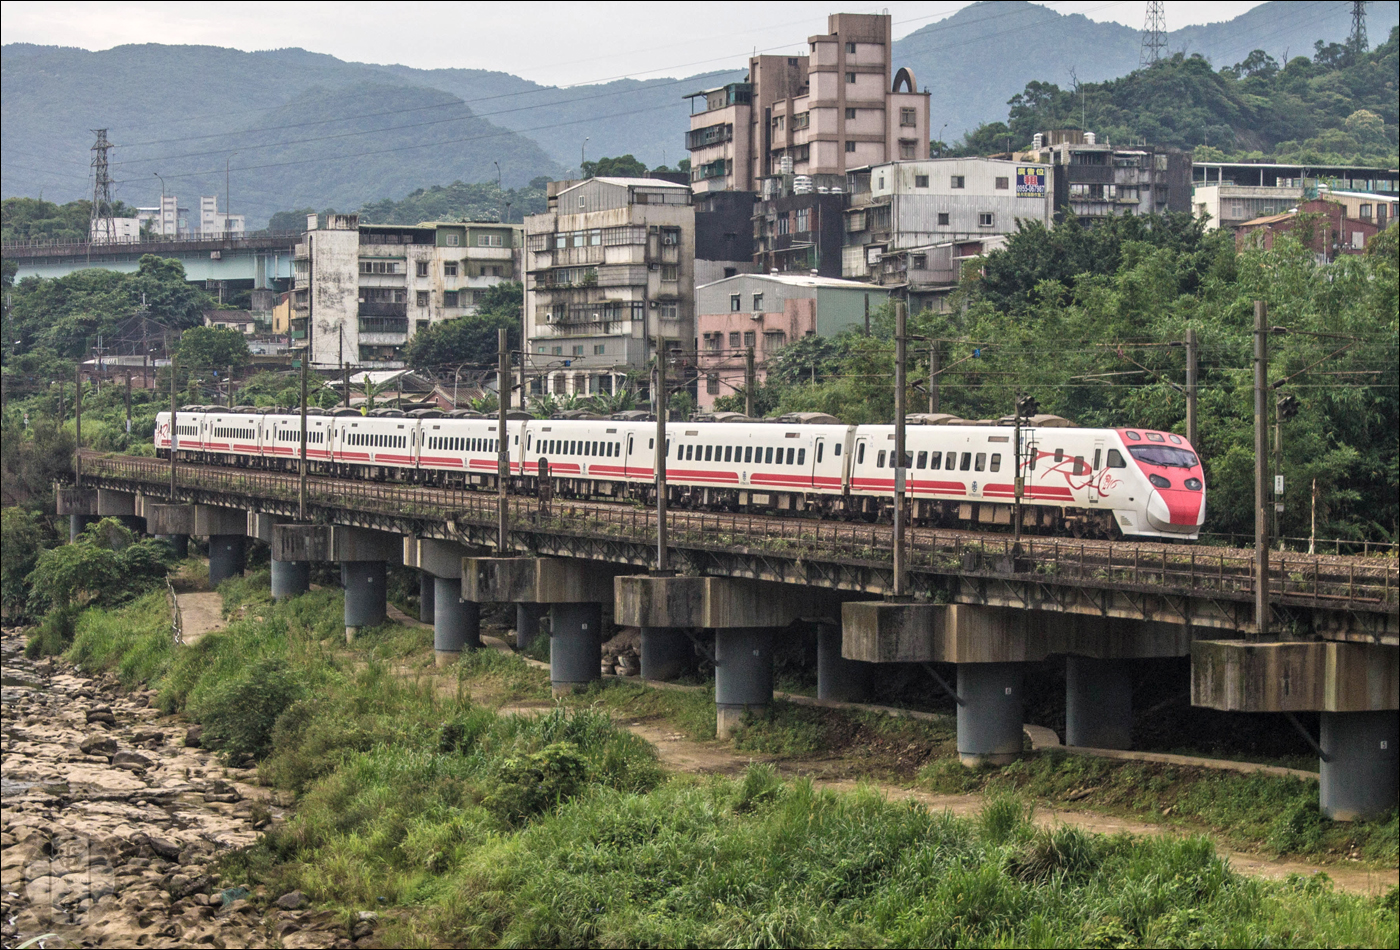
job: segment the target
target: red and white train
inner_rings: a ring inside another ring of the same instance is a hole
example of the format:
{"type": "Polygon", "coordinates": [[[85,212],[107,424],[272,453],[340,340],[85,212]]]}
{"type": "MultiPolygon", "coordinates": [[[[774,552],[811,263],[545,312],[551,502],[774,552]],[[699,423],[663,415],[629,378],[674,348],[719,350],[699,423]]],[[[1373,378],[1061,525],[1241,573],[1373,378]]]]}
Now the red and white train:
{"type": "MultiPolygon", "coordinates": [[[[667,483],[671,504],[700,509],[790,512],[832,518],[876,518],[892,509],[895,486],[894,427],[890,426],[763,422],[673,422],[667,426],[667,483]]],[[[1205,516],[1205,490],[1199,457],[1181,436],[1146,428],[1022,427],[1023,525],[1055,534],[1196,539],[1205,516]]],[[[495,489],[498,463],[497,422],[492,418],[424,410],[413,412],[340,410],[308,415],[307,456],[312,473],[345,477],[495,489]]],[[[513,491],[534,494],[544,461],[556,497],[653,500],[655,467],[655,422],[608,419],[522,419],[506,423],[513,491]]],[[[1010,425],[910,425],[906,431],[906,494],[915,523],[957,526],[1010,525],[1013,511],[1015,454],[1010,425]]],[[[295,470],[299,456],[300,416],[291,412],[189,406],[178,413],[177,447],[180,459],[271,470],[295,470]]],[[[163,458],[170,452],[170,414],[158,415],[154,447],[163,458]]]]}

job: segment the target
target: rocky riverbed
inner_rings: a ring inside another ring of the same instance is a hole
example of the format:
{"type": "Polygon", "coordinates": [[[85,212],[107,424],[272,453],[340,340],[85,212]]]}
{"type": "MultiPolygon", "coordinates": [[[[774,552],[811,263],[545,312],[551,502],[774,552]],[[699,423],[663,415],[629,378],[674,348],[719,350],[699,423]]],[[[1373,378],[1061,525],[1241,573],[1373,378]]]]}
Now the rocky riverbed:
{"type": "Polygon", "coordinates": [[[27,660],[19,631],[5,629],[1,646],[3,659],[0,824],[0,942],[8,948],[45,933],[44,946],[161,947],[362,947],[374,945],[372,913],[348,928],[339,917],[310,906],[300,893],[275,895],[220,876],[218,857],[254,842],[263,829],[284,818],[286,810],[269,790],[256,784],[256,772],[227,769],[219,757],[200,748],[199,728],[155,709],[153,691],[124,691],[111,675],[88,676],[60,659],[27,660]]]}

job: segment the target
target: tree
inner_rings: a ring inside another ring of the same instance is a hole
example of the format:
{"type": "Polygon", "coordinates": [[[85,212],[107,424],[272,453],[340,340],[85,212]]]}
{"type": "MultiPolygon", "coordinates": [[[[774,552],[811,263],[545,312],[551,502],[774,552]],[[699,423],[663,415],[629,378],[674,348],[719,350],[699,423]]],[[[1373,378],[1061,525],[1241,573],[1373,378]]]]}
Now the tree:
{"type": "Polygon", "coordinates": [[[28,607],[31,615],[39,615],[54,607],[62,608],[74,603],[113,606],[145,592],[162,580],[174,559],[170,546],[154,539],[136,541],[131,532],[113,518],[105,518],[89,526],[75,542],[41,552],[27,581],[30,588],[28,607]]]}
{"type": "Polygon", "coordinates": [[[206,368],[221,370],[227,367],[241,368],[250,362],[251,355],[243,334],[233,329],[205,326],[200,326],[186,330],[180,340],[177,350],[178,360],[186,369],[206,368]]]}
{"type": "Polygon", "coordinates": [[[37,512],[19,507],[6,507],[0,515],[0,601],[7,616],[23,611],[28,596],[27,577],[32,571],[43,548],[45,533],[42,522],[37,512]]]}
{"type": "Polygon", "coordinates": [[[488,369],[496,365],[498,353],[498,330],[507,330],[509,349],[518,349],[521,329],[519,318],[497,313],[466,316],[443,321],[415,334],[404,350],[405,361],[414,369],[451,374],[454,368],[463,364],[480,369],[488,369]]]}
{"type": "Polygon", "coordinates": [[[619,157],[603,157],[594,162],[583,161],[581,170],[583,178],[608,177],[645,177],[647,173],[647,167],[630,153],[619,157]]]}

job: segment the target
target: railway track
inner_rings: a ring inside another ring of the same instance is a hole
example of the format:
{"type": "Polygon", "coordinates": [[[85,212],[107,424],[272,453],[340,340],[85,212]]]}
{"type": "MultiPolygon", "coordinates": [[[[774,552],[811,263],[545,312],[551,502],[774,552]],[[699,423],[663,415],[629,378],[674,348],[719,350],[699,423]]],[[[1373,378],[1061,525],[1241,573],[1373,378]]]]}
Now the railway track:
{"type": "MultiPolygon", "coordinates": [[[[1254,591],[1254,551],[1250,549],[1138,540],[1097,540],[1025,535],[1017,546],[1010,534],[912,526],[906,534],[909,568],[940,573],[1056,576],[1117,586],[1215,592],[1237,596],[1254,591]]],[[[672,508],[667,513],[672,544],[751,551],[866,563],[891,562],[892,526],[885,524],[672,508]]],[[[1391,611],[1400,599],[1400,564],[1394,556],[1326,555],[1271,551],[1269,589],[1287,601],[1391,611]]],[[[308,476],[308,500],[313,504],[345,509],[495,523],[499,496],[487,490],[437,488],[392,482],[372,482],[308,476]]],[[[626,537],[634,541],[655,538],[655,511],[632,502],[562,499],[543,506],[533,496],[510,496],[512,523],[555,532],[626,537]]],[[[218,491],[253,498],[295,500],[300,483],[297,475],[184,463],[177,467],[179,488],[218,491]]],[[[151,484],[169,484],[169,462],[143,457],[83,455],[86,471],[151,484]]]]}

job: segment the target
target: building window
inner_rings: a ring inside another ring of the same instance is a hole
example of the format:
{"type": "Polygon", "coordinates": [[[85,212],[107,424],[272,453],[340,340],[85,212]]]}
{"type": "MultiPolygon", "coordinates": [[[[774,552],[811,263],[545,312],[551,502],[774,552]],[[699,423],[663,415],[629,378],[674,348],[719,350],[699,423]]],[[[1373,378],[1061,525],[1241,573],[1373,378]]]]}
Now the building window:
{"type": "Polygon", "coordinates": [[[810,209],[805,208],[796,210],[796,217],[795,228],[796,232],[801,233],[810,231],[810,209]]]}
{"type": "Polygon", "coordinates": [[[848,42],[846,45],[846,51],[848,55],[854,55],[856,52],[856,43],[852,42],[848,42]]]}
{"type": "Polygon", "coordinates": [[[774,131],[780,131],[784,130],[785,124],[785,117],[781,115],[773,117],[772,123],[774,131]]]}
{"type": "Polygon", "coordinates": [[[763,293],[754,293],[752,296],[752,312],[763,312],[763,293]]]}
{"type": "Polygon", "coordinates": [[[939,226],[948,226],[950,222],[949,220],[950,216],[948,212],[939,212],[937,218],[939,226]]]}
{"type": "Polygon", "coordinates": [[[906,160],[916,158],[916,144],[914,140],[906,139],[901,139],[899,142],[899,150],[900,158],[906,160]]]}
{"type": "Polygon", "coordinates": [[[916,188],[928,188],[930,179],[929,175],[915,175],[914,184],[916,188]]]}
{"type": "Polygon", "coordinates": [[[856,79],[857,73],[853,71],[848,71],[846,74],[846,80],[847,84],[856,84],[856,79]]]}
{"type": "Polygon", "coordinates": [[[447,277],[454,277],[458,276],[458,262],[445,262],[443,266],[444,276],[447,277]]]}
{"type": "Polygon", "coordinates": [[[961,189],[965,188],[965,176],[956,175],[951,177],[950,186],[953,189],[961,189]]]}
{"type": "Polygon", "coordinates": [[[852,120],[856,119],[857,109],[852,107],[847,107],[845,110],[845,118],[848,120],[852,120]]]}
{"type": "Polygon", "coordinates": [[[477,239],[477,246],[482,247],[503,247],[502,235],[498,234],[478,234],[477,239]]]}
{"type": "Polygon", "coordinates": [[[661,231],[661,244],[664,246],[678,246],[681,242],[681,233],[679,229],[671,228],[663,228],[661,231]]]}
{"type": "Polygon", "coordinates": [[[913,254],[910,259],[910,269],[915,270],[923,270],[927,269],[927,254],[913,254]]]}
{"type": "Polygon", "coordinates": [[[706,350],[712,352],[716,352],[720,351],[721,337],[720,333],[705,333],[703,336],[706,350]]]}
{"type": "Polygon", "coordinates": [[[605,355],[606,349],[605,344],[595,344],[593,348],[593,354],[596,356],[600,356],[605,355]]]}
{"type": "Polygon", "coordinates": [[[787,213],[783,213],[777,218],[776,225],[777,225],[776,232],[779,235],[788,235],[791,230],[791,219],[787,213]]]}
{"type": "Polygon", "coordinates": [[[361,260],[359,264],[359,274],[397,274],[402,273],[401,262],[393,261],[373,261],[361,260]]]}
{"type": "Polygon", "coordinates": [[[717,374],[712,373],[707,375],[706,384],[706,392],[710,395],[717,395],[720,391],[719,379],[717,374]]]}
{"type": "Polygon", "coordinates": [[[731,312],[739,312],[741,308],[741,294],[730,294],[730,308],[731,312]]]}
{"type": "Polygon", "coordinates": [[[1009,190],[1009,177],[996,177],[995,182],[995,188],[998,190],[1009,190]]]}
{"type": "Polygon", "coordinates": [[[580,344],[572,345],[571,355],[576,356],[584,356],[584,347],[580,344]]]}
{"type": "Polygon", "coordinates": [[[755,331],[745,331],[743,334],[743,342],[746,347],[751,347],[755,345],[756,337],[755,331]]]}
{"type": "Polygon", "coordinates": [[[453,247],[460,246],[461,242],[461,235],[454,233],[450,233],[446,235],[446,244],[453,247]]]}
{"type": "Polygon", "coordinates": [[[993,213],[983,212],[979,214],[979,226],[984,227],[990,227],[994,226],[994,217],[993,213]]]}
{"type": "Polygon", "coordinates": [[[458,306],[458,293],[455,291],[448,291],[443,293],[443,306],[449,308],[454,308],[458,306]]]}
{"type": "Polygon", "coordinates": [[[421,277],[429,277],[429,263],[425,261],[416,263],[416,276],[421,277]]]}
{"type": "Polygon", "coordinates": [[[916,126],[916,110],[913,108],[901,108],[900,113],[900,125],[903,127],[912,127],[916,126]]]}
{"type": "Polygon", "coordinates": [[[430,293],[427,291],[418,291],[416,294],[416,305],[420,308],[427,308],[430,304],[430,293]]]}
{"type": "Polygon", "coordinates": [[[679,309],[678,304],[672,302],[660,304],[660,310],[661,318],[668,320],[675,320],[679,318],[679,309]]]}
{"type": "Polygon", "coordinates": [[[1361,220],[1370,220],[1372,216],[1372,205],[1363,203],[1359,207],[1359,216],[1361,220]]]}
{"type": "Polygon", "coordinates": [[[728,344],[730,348],[737,349],[740,345],[740,333],[737,331],[731,331],[728,335],[728,344]]]}
{"type": "Polygon", "coordinates": [[[763,347],[765,354],[772,353],[786,344],[786,334],[782,331],[765,331],[763,347]]]}
{"type": "Polygon", "coordinates": [[[845,151],[848,153],[854,153],[856,150],[856,142],[847,140],[845,144],[845,151]]]}
{"type": "Polygon", "coordinates": [[[563,345],[557,345],[553,347],[553,355],[563,356],[563,345]]]}

